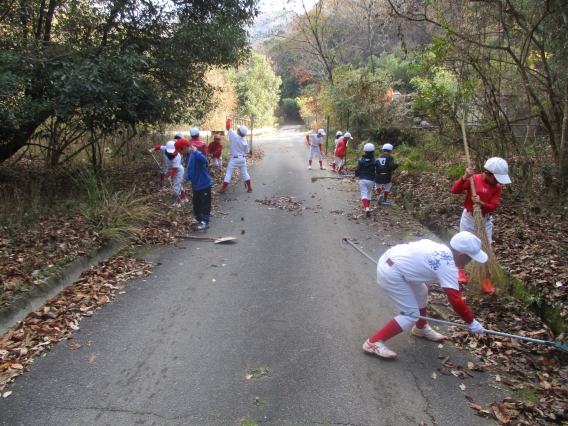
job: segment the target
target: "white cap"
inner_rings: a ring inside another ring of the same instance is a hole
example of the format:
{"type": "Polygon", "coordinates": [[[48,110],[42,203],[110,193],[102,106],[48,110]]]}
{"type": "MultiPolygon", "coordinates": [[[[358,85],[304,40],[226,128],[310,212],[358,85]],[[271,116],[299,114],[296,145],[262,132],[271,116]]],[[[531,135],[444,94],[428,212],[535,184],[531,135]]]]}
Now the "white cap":
{"type": "Polygon", "coordinates": [[[166,151],[169,153],[173,153],[175,150],[175,141],[173,140],[166,142],[166,151]]]}
{"type": "Polygon", "coordinates": [[[322,129],[320,129],[316,132],[320,135],[325,136],[326,134],[324,130],[322,129]]]}
{"type": "Polygon", "coordinates": [[[387,143],[382,146],[382,150],[388,150],[392,151],[393,150],[393,146],[391,144],[387,143]]]}
{"type": "Polygon", "coordinates": [[[343,135],[345,138],[352,139],[353,139],[350,133],[348,132],[347,132],[343,135]]]}
{"type": "Polygon", "coordinates": [[[337,131],[336,136],[336,137],[343,136],[343,133],[341,131],[337,131]]]}
{"type": "Polygon", "coordinates": [[[508,166],[507,162],[503,159],[498,157],[493,157],[488,159],[484,166],[485,169],[492,173],[497,181],[502,184],[510,184],[511,180],[508,174],[508,166]]]}
{"type": "Polygon", "coordinates": [[[455,250],[466,254],[472,259],[480,263],[484,263],[488,260],[488,255],[483,251],[481,249],[482,243],[480,239],[470,232],[466,231],[462,231],[454,236],[450,241],[450,246],[455,250]]]}
{"type": "Polygon", "coordinates": [[[190,129],[190,133],[191,137],[195,137],[199,135],[200,131],[198,127],[194,127],[190,129]]]}
{"type": "Polygon", "coordinates": [[[364,146],[363,150],[366,152],[372,152],[376,149],[375,148],[374,144],[370,143],[366,143],[364,146]]]}
{"type": "Polygon", "coordinates": [[[181,134],[181,133],[177,133],[174,137],[174,139],[181,139],[185,137],[181,134]]]}
{"type": "Polygon", "coordinates": [[[243,125],[240,125],[236,127],[238,128],[238,129],[243,136],[245,136],[246,135],[248,131],[247,127],[243,125]]]}

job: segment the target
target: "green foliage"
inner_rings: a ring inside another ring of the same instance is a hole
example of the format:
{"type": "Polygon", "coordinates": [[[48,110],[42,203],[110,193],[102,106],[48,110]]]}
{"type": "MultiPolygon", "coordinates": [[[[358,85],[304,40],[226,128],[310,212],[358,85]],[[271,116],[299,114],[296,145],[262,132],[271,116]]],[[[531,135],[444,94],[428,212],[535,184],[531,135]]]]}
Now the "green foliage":
{"type": "Polygon", "coordinates": [[[466,168],[464,164],[457,164],[450,166],[446,171],[445,169],[444,174],[448,176],[451,179],[455,181],[464,175],[465,171],[465,167],[466,168]]]}
{"type": "Polygon", "coordinates": [[[119,126],[154,125],[160,123],[191,122],[203,116],[214,105],[211,101],[213,90],[205,81],[206,72],[213,66],[226,67],[239,65],[249,56],[246,26],[258,12],[256,0],[182,1],[167,5],[138,1],[101,4],[90,0],[72,0],[46,12],[41,0],[33,0],[27,3],[18,3],[3,17],[0,41],[0,162],[10,157],[27,143],[35,131],[48,117],[66,121],[77,119],[89,133],[89,137],[80,139],[82,149],[92,146],[101,137],[112,132],[119,126]]]}
{"type": "Polygon", "coordinates": [[[117,239],[124,240],[140,232],[140,227],[145,225],[156,213],[153,207],[146,205],[149,196],[141,197],[137,196],[135,187],[127,191],[118,191],[114,189],[113,182],[109,179],[101,179],[98,174],[86,170],[72,178],[80,190],[83,198],[79,206],[80,213],[91,222],[96,232],[106,239],[117,239]]]}
{"type": "Polygon", "coordinates": [[[279,98],[279,87],[281,83],[281,78],[275,75],[272,69],[270,61],[263,55],[257,54],[253,54],[247,67],[236,76],[236,90],[238,98],[237,113],[242,116],[254,116],[255,124],[262,126],[269,126],[273,124],[274,114],[279,98]]]}
{"type": "Polygon", "coordinates": [[[280,111],[284,118],[290,120],[296,120],[300,119],[300,108],[296,99],[284,98],[281,103],[280,111]]]}
{"type": "Polygon", "coordinates": [[[369,133],[369,137],[371,140],[379,145],[386,143],[390,143],[397,147],[400,145],[414,146],[416,143],[415,133],[409,130],[403,128],[393,127],[386,125],[382,125],[372,129],[369,133]]]}

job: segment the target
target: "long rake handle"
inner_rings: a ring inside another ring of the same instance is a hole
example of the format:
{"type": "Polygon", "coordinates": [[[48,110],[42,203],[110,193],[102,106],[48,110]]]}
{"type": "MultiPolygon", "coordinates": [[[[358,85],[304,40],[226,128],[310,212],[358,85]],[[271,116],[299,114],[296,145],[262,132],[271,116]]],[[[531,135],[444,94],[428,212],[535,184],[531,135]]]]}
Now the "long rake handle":
{"type": "MultiPolygon", "coordinates": [[[[464,119],[462,117],[461,124],[462,133],[464,144],[464,148],[466,156],[468,167],[472,167],[469,151],[467,136],[464,119]]],[[[473,178],[471,178],[470,181],[471,189],[472,193],[472,197],[476,195],[476,192],[473,178]]],[[[476,208],[480,209],[480,207],[476,204],[474,204],[474,209],[476,208]]]]}
{"type": "MultiPolygon", "coordinates": [[[[490,330],[486,329],[484,333],[491,334],[528,341],[530,342],[544,344],[552,346],[558,346],[556,342],[547,341],[516,335],[500,332],[490,330]]],[[[415,318],[422,319],[443,324],[450,326],[455,326],[463,328],[468,328],[470,327],[466,324],[457,323],[433,318],[419,315],[414,315],[413,313],[409,313],[401,312],[401,314],[407,316],[415,318]]]]}
{"type": "Polygon", "coordinates": [[[376,264],[379,262],[368,255],[354,244],[346,238],[342,238],[344,242],[349,244],[355,248],[358,251],[370,260],[376,264]]]}

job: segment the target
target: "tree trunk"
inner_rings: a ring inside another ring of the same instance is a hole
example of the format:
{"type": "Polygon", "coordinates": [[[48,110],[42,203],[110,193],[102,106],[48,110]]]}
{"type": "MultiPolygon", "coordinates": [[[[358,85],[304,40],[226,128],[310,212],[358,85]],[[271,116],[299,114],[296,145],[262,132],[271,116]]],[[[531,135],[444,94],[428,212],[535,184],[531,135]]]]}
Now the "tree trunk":
{"type": "Polygon", "coordinates": [[[565,83],[565,97],[564,108],[563,127],[561,141],[559,164],[558,173],[558,179],[560,188],[563,189],[567,187],[568,181],[568,83],[565,83]]]}
{"type": "Polygon", "coordinates": [[[10,135],[6,138],[4,135],[0,135],[0,140],[4,141],[0,145],[0,163],[10,158],[26,145],[33,134],[36,130],[43,122],[46,117],[42,117],[41,119],[20,127],[18,133],[10,135]]]}
{"type": "Polygon", "coordinates": [[[45,23],[45,27],[44,42],[49,42],[51,38],[51,34],[52,24],[56,6],[57,6],[57,0],[50,0],[49,6],[47,14],[45,23]]]}

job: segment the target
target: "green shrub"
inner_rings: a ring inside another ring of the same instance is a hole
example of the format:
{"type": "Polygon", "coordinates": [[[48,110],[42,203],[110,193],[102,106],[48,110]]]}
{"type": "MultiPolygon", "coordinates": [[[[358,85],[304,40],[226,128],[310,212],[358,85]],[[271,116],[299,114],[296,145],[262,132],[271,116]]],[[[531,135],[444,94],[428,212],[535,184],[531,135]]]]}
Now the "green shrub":
{"type": "Polygon", "coordinates": [[[106,239],[126,239],[140,232],[143,225],[155,215],[155,208],[145,205],[149,196],[138,197],[135,188],[125,191],[115,191],[111,179],[100,179],[98,174],[85,170],[73,179],[80,189],[83,199],[79,206],[80,213],[90,221],[96,232],[106,239]]]}

